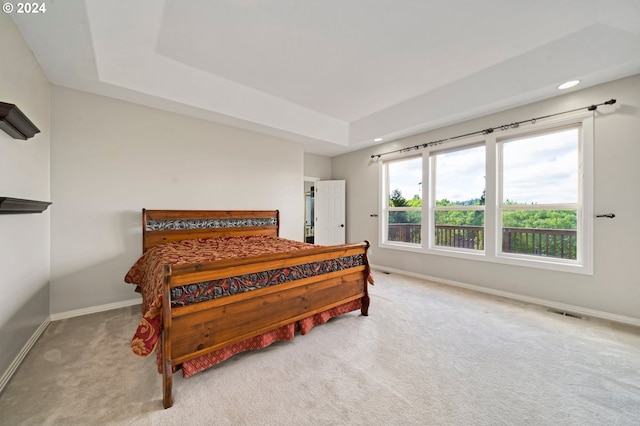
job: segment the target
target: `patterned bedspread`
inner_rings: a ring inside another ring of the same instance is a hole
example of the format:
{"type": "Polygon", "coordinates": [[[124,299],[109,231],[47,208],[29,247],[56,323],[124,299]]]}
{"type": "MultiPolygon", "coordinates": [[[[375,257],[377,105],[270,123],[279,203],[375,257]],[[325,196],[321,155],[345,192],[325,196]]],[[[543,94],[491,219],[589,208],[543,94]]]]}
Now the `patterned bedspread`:
{"type": "MultiPolygon", "coordinates": [[[[155,350],[160,337],[161,327],[162,288],[164,264],[176,265],[206,262],[216,260],[253,256],[308,249],[316,246],[310,244],[269,236],[240,236],[186,240],[159,245],[148,250],[131,268],[125,276],[125,282],[137,285],[137,289],[143,296],[143,315],[131,343],[132,351],[139,356],[148,356],[155,350]]],[[[257,274],[182,286],[171,290],[172,305],[182,305],[224,296],[276,284],[347,267],[344,263],[351,264],[357,262],[362,265],[362,259],[343,258],[338,261],[326,261],[284,270],[265,271],[257,274]]]]}

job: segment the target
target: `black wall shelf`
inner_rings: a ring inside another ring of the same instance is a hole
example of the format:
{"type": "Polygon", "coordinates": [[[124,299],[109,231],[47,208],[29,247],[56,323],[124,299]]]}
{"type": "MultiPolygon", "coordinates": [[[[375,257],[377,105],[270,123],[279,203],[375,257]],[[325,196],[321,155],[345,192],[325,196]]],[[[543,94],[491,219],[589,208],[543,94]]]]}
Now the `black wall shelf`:
{"type": "Polygon", "coordinates": [[[34,200],[22,199],[6,197],[0,197],[0,214],[14,214],[37,213],[42,213],[48,206],[52,204],[51,202],[38,201],[34,200]]]}
{"type": "Polygon", "coordinates": [[[26,116],[16,105],[4,102],[0,102],[0,129],[8,134],[15,139],[27,140],[40,131],[26,116]]]}

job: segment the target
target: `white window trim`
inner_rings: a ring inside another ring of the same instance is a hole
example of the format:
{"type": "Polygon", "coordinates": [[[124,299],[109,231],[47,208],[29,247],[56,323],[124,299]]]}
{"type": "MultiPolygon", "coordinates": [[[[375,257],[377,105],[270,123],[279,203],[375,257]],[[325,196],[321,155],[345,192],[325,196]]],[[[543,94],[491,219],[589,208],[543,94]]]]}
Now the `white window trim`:
{"type": "MultiPolygon", "coordinates": [[[[427,254],[556,271],[589,275],[593,275],[594,175],[594,153],[595,137],[593,112],[578,112],[539,121],[533,126],[506,130],[482,136],[485,145],[486,153],[485,226],[484,251],[476,250],[433,246],[433,206],[431,201],[434,183],[431,174],[430,152],[442,150],[442,147],[424,148],[422,152],[423,160],[422,245],[392,242],[386,242],[387,222],[386,214],[388,210],[381,204],[380,236],[379,247],[427,254]],[[581,127],[579,172],[581,176],[578,202],[582,208],[578,211],[579,258],[575,260],[540,258],[533,256],[501,253],[500,240],[500,219],[497,214],[499,184],[497,167],[499,163],[497,144],[501,140],[554,129],[578,123],[581,127]],[[429,188],[429,192],[425,195],[424,188],[429,188]]],[[[380,163],[381,181],[380,192],[383,203],[388,202],[384,192],[385,178],[385,162],[416,156],[414,152],[410,154],[399,155],[380,163]]],[[[447,148],[453,148],[477,145],[480,139],[476,136],[458,140],[448,144],[447,148]]]]}
{"type": "MultiPolygon", "coordinates": [[[[419,252],[423,252],[424,232],[425,227],[422,222],[422,235],[420,244],[391,241],[387,241],[388,225],[388,213],[391,211],[422,211],[422,220],[424,220],[424,190],[420,195],[423,200],[422,207],[388,207],[389,195],[389,179],[386,166],[387,163],[415,158],[421,156],[414,153],[408,153],[401,155],[397,155],[380,162],[380,189],[381,199],[379,216],[381,220],[379,221],[380,227],[380,234],[379,247],[390,248],[419,252]]],[[[423,167],[424,172],[424,156],[422,156],[423,167]]],[[[422,187],[424,188],[424,180],[422,187]]]]}
{"type": "MultiPolygon", "coordinates": [[[[485,146],[484,138],[478,139],[478,135],[470,138],[466,138],[454,143],[448,144],[445,150],[441,148],[429,150],[427,155],[428,159],[429,190],[428,211],[428,226],[424,227],[423,232],[427,234],[427,239],[423,241],[428,241],[427,250],[432,251],[450,253],[461,253],[473,256],[484,255],[485,250],[479,250],[467,249],[458,247],[454,248],[443,246],[437,246],[435,243],[435,233],[431,231],[435,228],[435,211],[442,211],[485,211],[485,206],[454,206],[440,207],[436,206],[436,171],[434,165],[434,158],[437,153],[458,151],[476,147],[485,146]]],[[[487,166],[486,163],[486,146],[485,149],[485,170],[487,166]]],[[[486,236],[486,226],[485,231],[486,236]]]]}

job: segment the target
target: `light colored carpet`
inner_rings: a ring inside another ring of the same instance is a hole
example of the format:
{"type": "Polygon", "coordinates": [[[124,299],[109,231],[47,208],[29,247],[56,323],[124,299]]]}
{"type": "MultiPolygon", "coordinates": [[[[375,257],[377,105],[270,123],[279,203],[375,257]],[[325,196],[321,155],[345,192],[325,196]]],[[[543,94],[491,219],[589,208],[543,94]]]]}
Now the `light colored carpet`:
{"type": "Polygon", "coordinates": [[[51,323],[0,396],[0,425],[99,425],[325,425],[640,425],[640,333],[637,329],[611,325],[605,322],[560,316],[541,308],[397,275],[376,273],[369,318],[354,312],[335,319],[290,342],[281,342],[259,351],[241,354],[214,368],[187,379],[174,378],[174,407],[164,411],[161,402],[161,377],[155,371],[155,358],[140,359],[129,351],[129,342],[139,318],[139,307],[125,308],[51,323]]]}

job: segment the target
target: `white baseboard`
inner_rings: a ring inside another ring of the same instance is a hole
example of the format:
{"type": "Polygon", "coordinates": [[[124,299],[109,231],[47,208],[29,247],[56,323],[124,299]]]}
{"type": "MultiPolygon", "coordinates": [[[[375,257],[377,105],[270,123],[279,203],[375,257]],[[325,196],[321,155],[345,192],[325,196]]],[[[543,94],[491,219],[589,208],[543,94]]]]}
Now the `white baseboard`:
{"type": "Polygon", "coordinates": [[[26,343],[18,354],[14,359],[7,369],[0,378],[0,394],[4,388],[20,365],[33,346],[50,323],[50,319],[48,318],[43,321],[43,322],[36,330],[29,340],[26,343]]]}
{"type": "Polygon", "coordinates": [[[76,310],[69,311],[53,314],[51,314],[51,321],[55,321],[65,319],[86,315],[120,308],[135,305],[141,303],[141,298],[136,298],[125,301],[95,306],[76,310]]]}
{"type": "Polygon", "coordinates": [[[465,283],[410,272],[393,268],[371,264],[370,268],[382,271],[395,273],[438,283],[462,288],[496,296],[516,300],[527,303],[554,309],[559,311],[591,317],[638,327],[640,327],[640,319],[620,315],[606,312],[544,299],[526,296],[515,293],[503,291],[465,283]]]}
{"type": "Polygon", "coordinates": [[[134,305],[141,303],[141,298],[136,298],[125,301],[102,305],[65,312],[50,315],[38,328],[24,346],[0,378],[0,394],[28,353],[44,331],[50,322],[65,319],[91,314],[134,305]]]}

